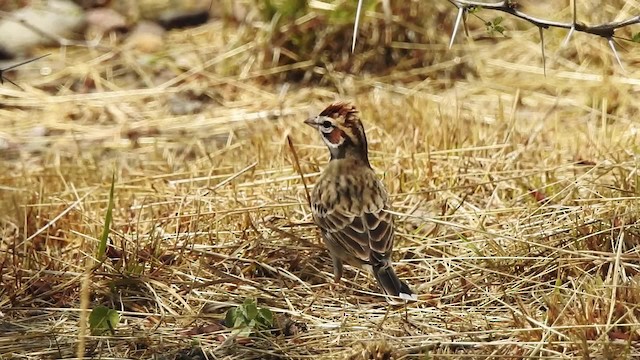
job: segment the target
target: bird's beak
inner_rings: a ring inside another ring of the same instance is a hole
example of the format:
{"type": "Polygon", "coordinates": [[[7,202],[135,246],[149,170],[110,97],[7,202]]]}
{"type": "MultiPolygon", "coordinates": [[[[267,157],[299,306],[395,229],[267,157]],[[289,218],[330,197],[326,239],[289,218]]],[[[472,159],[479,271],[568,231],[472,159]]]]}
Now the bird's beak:
{"type": "Polygon", "coordinates": [[[315,127],[317,126],[316,119],[315,117],[312,117],[305,120],[304,123],[310,126],[315,127]]]}

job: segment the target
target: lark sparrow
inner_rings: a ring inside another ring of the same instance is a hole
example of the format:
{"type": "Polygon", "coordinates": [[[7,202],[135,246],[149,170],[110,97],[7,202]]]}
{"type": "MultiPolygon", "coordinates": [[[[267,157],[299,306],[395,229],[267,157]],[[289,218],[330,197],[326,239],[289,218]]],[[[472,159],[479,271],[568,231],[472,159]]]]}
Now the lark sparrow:
{"type": "Polygon", "coordinates": [[[393,217],[388,211],[387,192],[369,163],[365,132],[355,107],[346,103],[333,103],[318,115],[304,122],[317,129],[331,154],[331,160],[315,185],[311,198],[313,219],[319,228],[333,261],[335,281],[339,281],[343,272],[343,262],[365,270],[373,274],[383,291],[388,301],[393,304],[400,304],[417,298],[407,285],[398,278],[392,266],[390,257],[392,252],[394,236],[393,217]]]}

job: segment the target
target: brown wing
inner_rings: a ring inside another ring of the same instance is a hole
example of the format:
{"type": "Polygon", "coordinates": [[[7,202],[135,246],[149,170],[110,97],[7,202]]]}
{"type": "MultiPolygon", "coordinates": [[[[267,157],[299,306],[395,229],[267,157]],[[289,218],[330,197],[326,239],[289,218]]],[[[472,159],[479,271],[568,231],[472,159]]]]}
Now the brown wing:
{"type": "Polygon", "coordinates": [[[390,255],[393,244],[393,216],[386,211],[386,192],[371,170],[366,178],[346,180],[338,178],[329,187],[326,178],[320,179],[314,190],[312,209],[314,219],[328,243],[328,247],[340,258],[351,263],[360,263],[370,264],[390,255]]]}

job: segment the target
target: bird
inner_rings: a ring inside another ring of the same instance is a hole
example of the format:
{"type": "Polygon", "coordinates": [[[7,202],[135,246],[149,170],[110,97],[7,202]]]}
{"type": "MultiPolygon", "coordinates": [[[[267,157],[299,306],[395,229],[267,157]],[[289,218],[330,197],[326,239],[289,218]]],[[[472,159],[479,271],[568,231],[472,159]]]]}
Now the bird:
{"type": "Polygon", "coordinates": [[[369,162],[367,141],[364,128],[359,116],[359,112],[354,105],[346,102],[337,102],[331,104],[317,115],[306,119],[304,123],[316,129],[330,152],[330,160],[316,182],[311,195],[311,207],[313,219],[319,230],[332,259],[335,282],[339,282],[343,273],[343,263],[365,270],[373,275],[382,290],[387,301],[394,306],[417,300],[417,296],[406,283],[399,279],[394,270],[391,261],[394,239],[394,223],[392,214],[388,212],[390,208],[386,189],[375,173],[369,162]]]}

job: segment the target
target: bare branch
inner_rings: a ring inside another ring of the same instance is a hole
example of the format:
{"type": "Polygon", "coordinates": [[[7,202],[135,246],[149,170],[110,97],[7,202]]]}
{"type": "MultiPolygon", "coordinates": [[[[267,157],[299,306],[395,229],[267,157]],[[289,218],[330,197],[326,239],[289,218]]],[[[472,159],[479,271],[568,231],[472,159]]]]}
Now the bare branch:
{"type": "MultiPolygon", "coordinates": [[[[467,33],[465,17],[469,9],[477,7],[506,13],[526,21],[539,28],[542,52],[544,72],[546,76],[546,59],[544,47],[544,39],[543,30],[554,27],[569,29],[569,32],[562,44],[563,47],[567,45],[575,31],[599,36],[606,39],[620,67],[624,69],[613,40],[617,29],[636,24],[640,24],[640,15],[625,20],[595,25],[586,25],[577,21],[577,9],[575,0],[571,2],[573,9],[571,23],[552,21],[535,17],[527,14],[519,10],[517,2],[513,0],[504,0],[497,2],[488,2],[469,0],[446,0],[458,8],[458,11],[449,46],[451,49],[461,23],[465,23],[465,33],[467,33]]],[[[352,47],[351,51],[354,52],[356,43],[357,33],[362,8],[363,0],[358,0],[356,15],[354,27],[352,47]]]]}
{"type": "Polygon", "coordinates": [[[452,4],[458,8],[481,7],[485,9],[507,13],[524,20],[534,25],[545,29],[552,27],[570,29],[575,29],[575,31],[587,33],[607,38],[613,37],[615,30],[624,27],[635,24],[640,24],[640,16],[636,16],[625,20],[590,26],[576,22],[575,5],[574,3],[574,19],[572,23],[557,22],[534,17],[519,10],[516,3],[508,0],[493,3],[489,3],[480,1],[462,0],[447,0],[452,4]]]}
{"type": "Polygon", "coordinates": [[[581,32],[599,36],[605,38],[610,46],[619,65],[625,71],[616,49],[614,39],[616,30],[631,25],[640,24],[640,15],[625,20],[595,25],[586,25],[577,21],[577,16],[576,1],[572,0],[573,10],[572,14],[573,18],[571,23],[558,22],[537,18],[520,11],[516,2],[512,0],[504,0],[497,2],[489,3],[480,1],[466,0],[447,0],[459,9],[459,15],[461,10],[466,10],[477,7],[507,13],[530,23],[539,28],[542,45],[542,51],[544,71],[546,76],[546,62],[544,50],[544,45],[543,30],[553,27],[569,29],[569,33],[563,42],[562,47],[567,44],[574,32],[581,32]]]}

